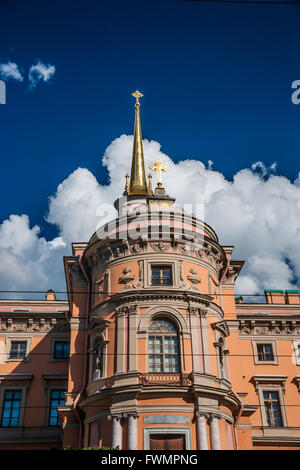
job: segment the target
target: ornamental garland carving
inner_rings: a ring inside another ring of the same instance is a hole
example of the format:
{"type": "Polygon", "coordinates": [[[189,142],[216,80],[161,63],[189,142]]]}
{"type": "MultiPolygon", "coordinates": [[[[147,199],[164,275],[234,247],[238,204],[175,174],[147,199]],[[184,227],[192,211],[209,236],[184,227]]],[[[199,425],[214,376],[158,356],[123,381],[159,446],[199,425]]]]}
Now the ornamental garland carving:
{"type": "MultiPolygon", "coordinates": [[[[224,256],[217,248],[207,243],[203,245],[203,241],[196,239],[189,241],[175,238],[170,241],[166,240],[153,241],[141,238],[138,240],[132,240],[128,239],[112,241],[108,241],[104,247],[95,249],[94,253],[86,260],[90,269],[98,269],[107,263],[114,259],[123,257],[129,254],[135,255],[147,252],[147,248],[148,242],[154,252],[163,253],[179,253],[195,257],[209,264],[219,272],[224,266],[224,256]]],[[[79,277],[79,264],[78,262],[73,265],[74,276],[77,282],[85,279],[79,277]]],[[[229,276],[226,282],[230,283],[231,281],[229,276]]],[[[235,274],[230,272],[230,276],[235,274]]]]}
{"type": "Polygon", "coordinates": [[[64,332],[68,332],[70,329],[68,322],[63,320],[58,322],[54,319],[47,320],[43,319],[4,319],[2,318],[0,322],[0,331],[8,333],[46,333],[50,332],[53,333],[64,332]]]}
{"type": "Polygon", "coordinates": [[[277,320],[271,320],[267,323],[254,320],[241,320],[239,327],[240,334],[247,336],[251,335],[260,336],[300,335],[300,323],[295,321],[277,320]]]}
{"type": "Polygon", "coordinates": [[[122,316],[128,314],[137,314],[138,312],[138,308],[137,304],[125,304],[127,305],[123,305],[116,307],[115,311],[117,316],[122,316]]]}
{"type": "Polygon", "coordinates": [[[132,288],[134,287],[129,284],[130,281],[134,280],[135,276],[133,274],[129,274],[131,273],[131,269],[129,267],[125,267],[122,272],[123,272],[123,277],[122,275],[119,279],[119,283],[122,284],[124,284],[123,290],[125,289],[132,288]]]}

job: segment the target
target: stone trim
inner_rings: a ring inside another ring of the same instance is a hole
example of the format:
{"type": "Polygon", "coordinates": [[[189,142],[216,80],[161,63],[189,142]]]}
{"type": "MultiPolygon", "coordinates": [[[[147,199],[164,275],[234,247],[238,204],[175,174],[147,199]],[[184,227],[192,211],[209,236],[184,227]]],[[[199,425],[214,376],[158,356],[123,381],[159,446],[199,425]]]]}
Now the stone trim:
{"type": "Polygon", "coordinates": [[[294,358],[296,365],[300,365],[300,340],[293,340],[294,356],[294,358]]]}
{"type": "Polygon", "coordinates": [[[29,338],[27,335],[25,337],[21,337],[14,334],[13,336],[8,336],[6,337],[5,346],[5,350],[4,355],[3,362],[29,362],[30,360],[30,352],[32,339],[31,335],[29,338]],[[9,357],[11,349],[11,343],[13,342],[26,342],[26,354],[24,358],[11,358],[9,357]]]}
{"type": "MultiPolygon", "coordinates": [[[[22,374],[17,374],[13,377],[9,377],[7,376],[3,378],[8,381],[8,385],[1,383],[0,390],[0,417],[2,417],[3,406],[4,402],[5,391],[21,390],[21,393],[20,411],[19,416],[18,427],[23,426],[23,423],[25,407],[27,392],[30,385],[30,382],[33,376],[32,374],[27,374],[22,377],[22,374]],[[18,385],[12,381],[20,381],[21,383],[24,379],[23,385],[18,385]]],[[[6,374],[11,376],[13,374],[6,374]]],[[[11,428],[6,428],[9,429],[11,428]]]]}
{"type": "Polygon", "coordinates": [[[185,437],[185,444],[186,450],[192,450],[191,441],[191,429],[186,427],[168,427],[163,426],[159,427],[145,427],[144,429],[143,450],[150,450],[150,435],[153,434],[183,434],[185,437]]]}
{"type": "Polygon", "coordinates": [[[277,375],[256,375],[251,378],[251,382],[255,385],[256,392],[259,398],[260,408],[261,414],[262,426],[263,426],[269,429],[271,428],[267,422],[265,411],[263,393],[265,391],[274,391],[278,392],[282,423],[282,427],[286,427],[288,426],[286,409],[284,401],[285,383],[288,377],[289,376],[277,375]]]}
{"type": "Polygon", "coordinates": [[[62,385],[49,385],[48,382],[54,380],[65,380],[67,379],[59,377],[60,378],[53,378],[53,374],[43,374],[44,383],[46,394],[46,402],[44,416],[44,426],[48,426],[55,429],[57,427],[53,426],[49,426],[50,410],[51,394],[52,390],[56,390],[63,391],[67,392],[67,383],[62,385]],[[47,376],[47,375],[51,378],[45,378],[44,375],[47,376]]]}
{"type": "Polygon", "coordinates": [[[300,392],[300,375],[296,375],[298,376],[295,376],[293,380],[291,381],[296,384],[299,392],[300,392]]]}
{"type": "Polygon", "coordinates": [[[254,364],[259,365],[279,365],[276,344],[276,340],[272,339],[258,339],[252,339],[251,341],[252,345],[253,353],[254,364]],[[258,348],[257,346],[261,344],[263,345],[270,344],[272,345],[273,360],[268,361],[266,360],[260,361],[258,358],[258,348]]]}
{"type": "Polygon", "coordinates": [[[70,338],[69,334],[67,337],[65,334],[61,334],[61,335],[53,337],[51,339],[50,345],[49,362],[69,362],[69,358],[63,359],[65,358],[56,358],[54,357],[55,349],[55,343],[58,342],[69,342],[70,344],[70,338]]]}
{"type": "Polygon", "coordinates": [[[290,318],[280,319],[268,318],[264,317],[259,319],[257,318],[251,318],[239,319],[239,337],[246,337],[250,338],[260,336],[266,337],[270,337],[274,336],[279,339],[281,337],[285,339],[291,339],[292,336],[300,336],[300,322],[290,318]]]}

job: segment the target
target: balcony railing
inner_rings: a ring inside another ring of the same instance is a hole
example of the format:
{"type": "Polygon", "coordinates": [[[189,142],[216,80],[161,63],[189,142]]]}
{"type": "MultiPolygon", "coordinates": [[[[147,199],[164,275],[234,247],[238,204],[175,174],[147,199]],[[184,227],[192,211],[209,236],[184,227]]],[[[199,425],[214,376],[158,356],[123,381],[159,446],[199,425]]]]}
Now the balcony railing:
{"type": "Polygon", "coordinates": [[[150,373],[146,374],[140,374],[139,378],[140,384],[145,386],[156,385],[160,385],[164,386],[165,385],[169,386],[171,385],[178,386],[176,385],[188,386],[192,385],[192,380],[190,374],[178,373],[150,373]]]}

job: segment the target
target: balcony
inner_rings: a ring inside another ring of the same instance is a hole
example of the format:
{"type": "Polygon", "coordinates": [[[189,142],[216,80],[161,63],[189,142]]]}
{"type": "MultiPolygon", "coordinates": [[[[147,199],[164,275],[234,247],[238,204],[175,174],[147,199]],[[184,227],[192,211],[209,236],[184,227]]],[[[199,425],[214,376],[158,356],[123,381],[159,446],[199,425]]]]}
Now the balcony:
{"type": "Polygon", "coordinates": [[[160,385],[163,386],[192,386],[192,381],[191,374],[177,373],[150,373],[146,374],[139,374],[139,383],[144,386],[160,385]]]}

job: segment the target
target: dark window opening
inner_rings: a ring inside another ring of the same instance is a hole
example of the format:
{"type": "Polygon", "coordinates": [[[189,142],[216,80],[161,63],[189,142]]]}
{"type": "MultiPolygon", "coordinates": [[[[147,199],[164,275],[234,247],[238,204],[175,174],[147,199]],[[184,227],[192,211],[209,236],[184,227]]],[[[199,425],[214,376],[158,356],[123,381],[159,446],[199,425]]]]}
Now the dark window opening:
{"type": "Polygon", "coordinates": [[[13,390],[11,391],[6,391],[4,395],[3,408],[2,412],[1,427],[14,427],[18,426],[19,417],[21,400],[21,391],[17,390],[13,390]]]}
{"type": "Polygon", "coordinates": [[[26,348],[27,344],[25,340],[25,342],[18,342],[12,341],[14,342],[11,342],[10,356],[8,357],[11,359],[24,359],[26,356],[26,348]]]}
{"type": "Polygon", "coordinates": [[[58,426],[59,422],[57,410],[57,406],[65,405],[65,391],[63,390],[51,390],[50,405],[49,426],[58,426]]]}
{"type": "Polygon", "coordinates": [[[54,359],[69,359],[70,351],[70,343],[68,342],[55,342],[54,359]]]}
{"type": "Polygon", "coordinates": [[[282,421],[280,409],[280,404],[279,399],[278,392],[264,391],[263,394],[264,400],[264,404],[266,415],[267,422],[268,426],[275,427],[281,427],[282,425],[282,421]]]}
{"type": "Polygon", "coordinates": [[[161,266],[155,266],[157,267],[152,267],[152,285],[155,286],[168,286],[172,285],[173,282],[172,277],[172,269],[171,267],[161,266]]]}
{"type": "Polygon", "coordinates": [[[274,359],[273,351],[272,346],[271,344],[258,344],[257,346],[258,356],[258,360],[261,361],[273,361],[274,359]]]}

